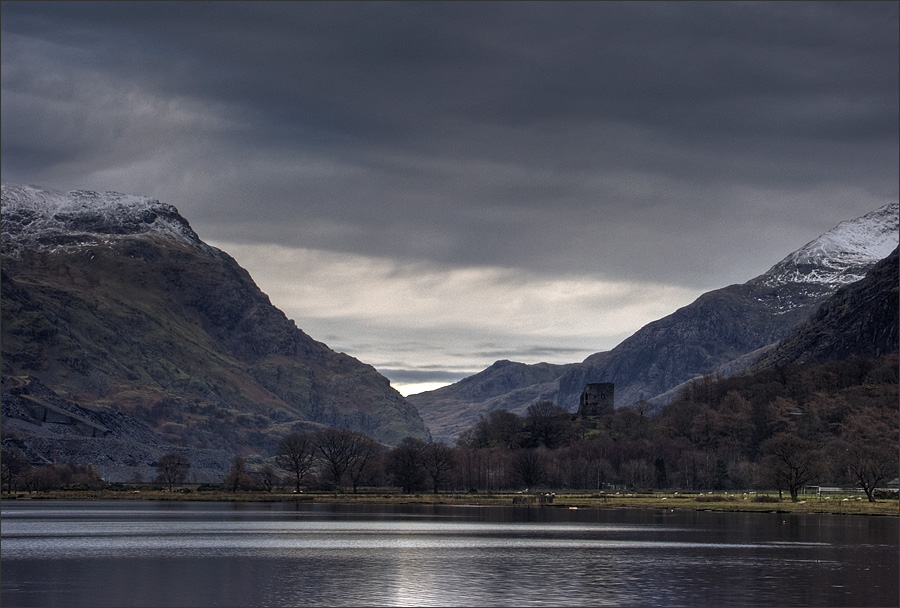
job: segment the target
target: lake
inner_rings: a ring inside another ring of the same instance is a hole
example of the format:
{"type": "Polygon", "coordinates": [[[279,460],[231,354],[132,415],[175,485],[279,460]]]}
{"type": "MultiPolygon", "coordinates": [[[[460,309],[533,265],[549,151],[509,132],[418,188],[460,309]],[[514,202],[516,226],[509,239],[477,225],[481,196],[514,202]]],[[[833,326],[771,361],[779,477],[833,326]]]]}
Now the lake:
{"type": "Polygon", "coordinates": [[[382,606],[726,606],[898,606],[898,517],[883,517],[617,509],[569,509],[549,507],[486,507],[288,503],[232,503],[113,501],[4,501],[0,507],[0,601],[3,606],[382,606]]]}

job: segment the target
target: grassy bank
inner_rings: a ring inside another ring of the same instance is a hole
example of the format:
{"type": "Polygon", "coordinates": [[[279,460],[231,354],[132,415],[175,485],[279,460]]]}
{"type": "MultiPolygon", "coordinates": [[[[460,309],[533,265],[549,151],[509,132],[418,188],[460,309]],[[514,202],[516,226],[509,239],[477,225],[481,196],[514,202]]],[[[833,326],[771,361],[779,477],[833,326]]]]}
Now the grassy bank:
{"type": "Polygon", "coordinates": [[[468,494],[440,493],[401,494],[388,492],[332,493],[224,492],[220,491],[198,492],[188,487],[180,491],[171,492],[151,489],[118,491],[100,490],[56,491],[41,493],[15,492],[11,495],[3,494],[3,500],[162,500],[273,502],[301,502],[379,504],[424,504],[447,505],[510,506],[517,503],[534,508],[562,508],[595,509],[628,508],[750,512],[816,513],[899,516],[900,508],[896,499],[881,499],[874,503],[868,502],[862,494],[841,494],[803,497],[798,503],[787,499],[779,500],[777,493],[756,494],[602,493],[555,493],[551,502],[541,503],[538,496],[513,493],[486,493],[468,494]]]}

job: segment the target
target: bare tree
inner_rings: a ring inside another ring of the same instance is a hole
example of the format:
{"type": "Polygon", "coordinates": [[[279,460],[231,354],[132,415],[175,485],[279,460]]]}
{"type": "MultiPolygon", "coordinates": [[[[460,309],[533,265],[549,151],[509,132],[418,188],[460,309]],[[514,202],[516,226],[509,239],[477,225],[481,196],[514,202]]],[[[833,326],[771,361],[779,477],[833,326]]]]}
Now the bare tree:
{"type": "Polygon", "coordinates": [[[291,473],[294,479],[296,492],[300,492],[301,479],[311,470],[315,460],[316,443],[312,435],[308,434],[293,433],[284,437],[279,443],[276,450],[276,464],[281,468],[291,473]]]}
{"type": "Polygon", "coordinates": [[[355,494],[362,481],[373,472],[373,469],[382,451],[382,446],[376,441],[360,433],[354,433],[355,437],[352,443],[351,448],[352,457],[348,466],[348,475],[352,484],[352,489],[355,494]]]}
{"type": "Polygon", "coordinates": [[[652,466],[644,459],[632,459],[623,463],[620,468],[620,474],[623,480],[630,486],[635,489],[646,489],[651,487],[654,476],[654,471],[652,466]]]}
{"type": "Polygon", "coordinates": [[[33,489],[37,491],[45,491],[60,487],[60,476],[56,467],[48,464],[36,467],[29,476],[29,481],[33,489]]]}
{"type": "Polygon", "coordinates": [[[571,419],[571,415],[563,408],[550,401],[539,401],[528,406],[527,412],[524,422],[524,428],[527,434],[527,444],[531,447],[537,447],[543,445],[550,449],[555,449],[566,445],[575,435],[575,429],[571,419]]]}
{"type": "Polygon", "coordinates": [[[387,466],[388,472],[396,485],[400,486],[404,493],[411,493],[421,488],[424,484],[424,469],[422,465],[422,457],[426,444],[421,440],[411,437],[405,437],[400,444],[391,450],[388,454],[387,466]]]}
{"type": "Polygon", "coordinates": [[[175,484],[182,483],[186,480],[190,464],[187,458],[180,454],[170,452],[162,455],[156,463],[157,476],[156,477],[156,482],[165,484],[170,492],[175,484]]]}
{"type": "Polygon", "coordinates": [[[847,455],[847,466],[850,473],[864,491],[870,503],[875,501],[875,490],[880,483],[895,476],[898,470],[898,463],[896,453],[870,446],[855,444],[849,448],[847,455]]]}
{"type": "Polygon", "coordinates": [[[252,476],[247,472],[245,459],[239,456],[235,456],[232,461],[232,466],[225,478],[225,485],[234,492],[252,487],[253,483],[252,476]]]}
{"type": "Polygon", "coordinates": [[[0,466],[2,466],[2,483],[6,485],[7,493],[11,493],[18,479],[24,475],[31,467],[30,463],[24,453],[17,447],[10,445],[8,446],[4,445],[0,457],[0,466]]]}
{"type": "Polygon", "coordinates": [[[534,449],[522,449],[517,451],[514,455],[512,461],[512,469],[526,488],[533,488],[546,479],[547,471],[547,464],[545,455],[541,449],[536,448],[534,449]]]}
{"type": "Polygon", "coordinates": [[[797,501],[799,490],[818,475],[821,467],[822,455],[812,442],[800,438],[788,433],[781,433],[763,442],[761,448],[764,455],[763,462],[764,474],[776,485],[779,490],[786,489],[790,492],[792,501],[797,501]]]}
{"type": "Polygon", "coordinates": [[[317,432],[314,437],[317,453],[337,487],[343,492],[343,482],[346,474],[360,457],[359,449],[360,437],[366,437],[356,432],[342,429],[328,428],[317,432]]]}
{"type": "Polygon", "coordinates": [[[456,467],[456,461],[453,450],[445,444],[441,443],[431,443],[426,445],[422,452],[422,464],[432,481],[433,491],[435,494],[439,493],[440,486],[444,484],[449,474],[456,467]]]}
{"type": "Polygon", "coordinates": [[[481,418],[477,424],[468,433],[461,436],[458,443],[472,448],[495,447],[502,447],[506,449],[512,449],[518,446],[519,438],[522,428],[522,419],[517,415],[504,409],[496,409],[488,413],[486,417],[481,418]]]}
{"type": "Polygon", "coordinates": [[[259,484],[266,492],[271,492],[278,481],[278,476],[274,468],[269,464],[264,464],[259,470],[256,475],[259,484]]]}

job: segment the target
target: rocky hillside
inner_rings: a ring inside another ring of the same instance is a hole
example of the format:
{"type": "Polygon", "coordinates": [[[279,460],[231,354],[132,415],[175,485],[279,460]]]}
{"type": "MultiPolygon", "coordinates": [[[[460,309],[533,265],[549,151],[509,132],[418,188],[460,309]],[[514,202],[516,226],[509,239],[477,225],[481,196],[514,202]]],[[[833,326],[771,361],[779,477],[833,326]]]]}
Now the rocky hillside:
{"type": "Polygon", "coordinates": [[[792,364],[804,365],[828,361],[849,359],[854,356],[880,356],[897,350],[900,345],[900,313],[898,249],[875,266],[864,279],[841,288],[818,309],[810,318],[759,360],[750,371],[792,364]]]}
{"type": "Polygon", "coordinates": [[[455,437],[473,425],[471,408],[460,407],[460,403],[478,404],[478,415],[497,409],[505,409],[524,416],[527,406],[535,401],[555,399],[558,388],[558,377],[576,365],[557,365],[542,363],[530,365],[501,359],[479,373],[446,387],[407,397],[427,418],[429,428],[435,441],[453,444],[455,437]]]}
{"type": "MultiPolygon", "coordinates": [[[[225,253],[202,242],[174,207],[141,197],[80,191],[63,193],[4,183],[2,191],[2,366],[4,388],[40,386],[61,401],[97,414],[121,411],[163,444],[244,454],[271,454],[279,437],[293,429],[331,426],[361,431],[392,446],[407,436],[427,438],[427,431],[416,410],[374,368],[310,338],[269,301],[244,269],[225,253]]],[[[4,432],[8,415],[18,417],[17,435],[47,435],[40,419],[19,408],[14,414],[3,400],[4,432]]],[[[150,435],[120,438],[148,445],[150,435]]],[[[46,445],[42,456],[49,458],[57,447],[46,445]]],[[[122,435],[113,428],[106,438],[122,435]]]]}
{"type": "Polygon", "coordinates": [[[672,389],[689,380],[718,370],[727,374],[748,365],[806,320],[820,305],[841,287],[860,279],[898,245],[898,204],[893,203],[854,220],[844,222],[787,257],[767,272],[744,284],[730,286],[704,294],[691,304],[644,327],[610,351],[594,354],[579,364],[568,366],[558,378],[530,387],[520,386],[504,395],[493,395],[487,400],[462,394],[456,388],[468,379],[441,390],[440,400],[435,399],[433,392],[409,396],[436,437],[451,435],[474,424],[480,416],[502,404],[512,411],[522,411],[536,399],[550,399],[570,410],[574,410],[585,384],[593,382],[614,382],[616,386],[616,406],[627,405],[643,399],[658,404],[665,403],[672,395],[672,389]],[[453,426],[445,426],[450,419],[453,426]]]}

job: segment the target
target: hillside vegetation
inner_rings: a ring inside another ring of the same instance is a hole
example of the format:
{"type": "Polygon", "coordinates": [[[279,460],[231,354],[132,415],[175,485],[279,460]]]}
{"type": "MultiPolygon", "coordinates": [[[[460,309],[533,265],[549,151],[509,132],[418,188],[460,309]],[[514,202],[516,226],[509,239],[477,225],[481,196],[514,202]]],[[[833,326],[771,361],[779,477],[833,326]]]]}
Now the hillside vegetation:
{"type": "Polygon", "coordinates": [[[878,475],[876,486],[897,477],[898,361],[896,352],[877,358],[861,357],[806,366],[787,366],[734,378],[707,377],[685,386],[671,403],[658,410],[643,401],[601,418],[580,418],[549,402],[532,405],[524,418],[502,410],[491,412],[460,438],[461,455],[475,462],[490,462],[475,469],[488,478],[499,468],[505,472],[497,478],[496,488],[545,485],[558,488],[598,488],[620,487],[640,489],[737,490],[758,487],[778,487],[793,494],[804,485],[866,485],[865,476],[878,475]]]}
{"type": "MultiPolygon", "coordinates": [[[[806,486],[856,487],[872,501],[880,497],[876,491],[897,476],[898,356],[896,352],[877,358],[859,358],[807,366],[787,366],[737,378],[706,377],[684,388],[672,403],[655,412],[646,401],[593,418],[575,416],[549,401],[532,405],[524,417],[502,409],[495,410],[463,434],[455,447],[408,437],[389,450],[360,433],[333,429],[287,435],[267,458],[250,462],[235,454],[230,471],[206,491],[272,491],[289,486],[296,491],[360,492],[366,488],[392,487],[406,494],[484,493],[554,491],[606,496],[631,492],[728,493],[739,495],[772,488],[797,502],[806,486]]],[[[56,485],[41,478],[24,466],[9,483],[8,490],[61,487],[63,479],[84,489],[105,487],[105,482],[89,470],[58,469],[56,485]]],[[[180,464],[182,477],[168,477],[168,483],[187,481],[191,464],[188,458],[174,458],[180,464]]],[[[15,462],[15,440],[5,442],[5,463],[15,462]]],[[[167,483],[167,471],[161,458],[157,483],[167,483]]]]}
{"type": "Polygon", "coordinates": [[[104,467],[105,475],[128,474],[128,467],[147,466],[166,450],[190,450],[195,461],[205,460],[212,475],[222,473],[228,466],[227,454],[265,454],[272,451],[279,438],[293,431],[335,427],[363,432],[390,446],[409,436],[427,439],[429,435],[417,411],[374,368],[309,337],[272,303],[231,256],[202,242],[173,207],[150,200],[113,193],[77,192],[59,193],[3,183],[2,335],[3,427],[17,435],[33,461],[92,463],[104,467]]]}

